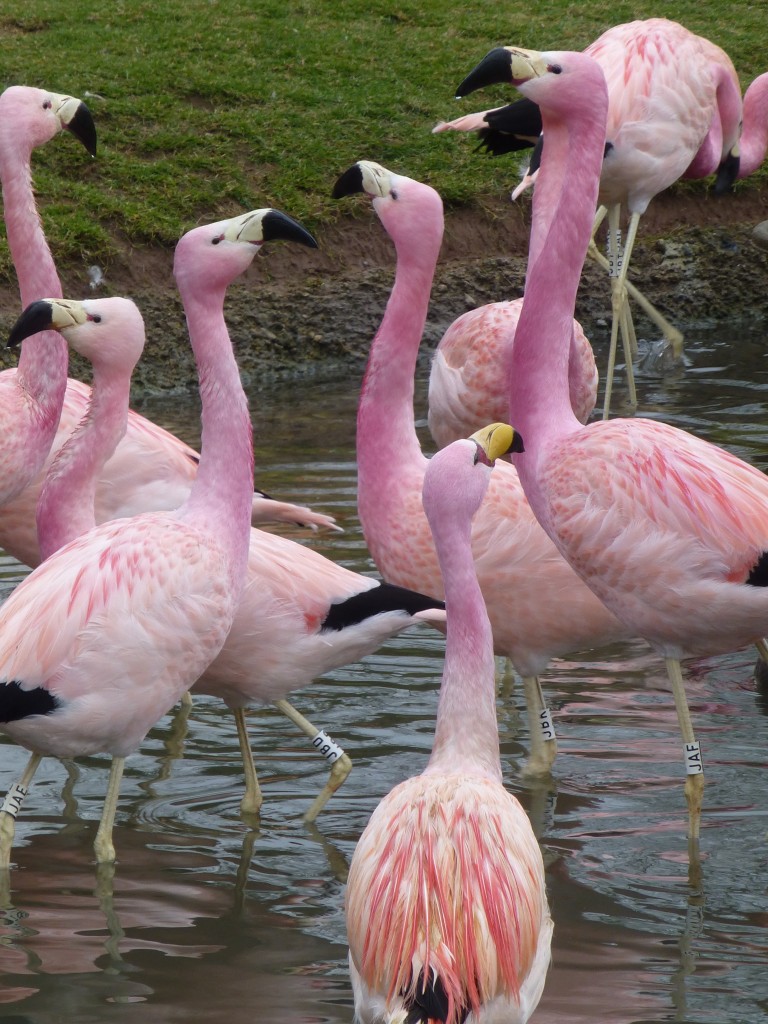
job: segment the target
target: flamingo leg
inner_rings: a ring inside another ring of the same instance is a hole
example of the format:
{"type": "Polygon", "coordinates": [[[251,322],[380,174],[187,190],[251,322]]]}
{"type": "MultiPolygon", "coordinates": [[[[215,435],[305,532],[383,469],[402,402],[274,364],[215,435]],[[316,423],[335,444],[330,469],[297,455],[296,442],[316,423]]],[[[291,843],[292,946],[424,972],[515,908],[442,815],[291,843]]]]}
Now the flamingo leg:
{"type": "Polygon", "coordinates": [[[348,755],[323,732],[319,730],[287,701],[283,699],[275,702],[275,706],[312,739],[313,745],[332,765],[328,781],[304,816],[304,821],[313,822],[331,797],[347,778],[353,765],[348,755]]]}
{"type": "Polygon", "coordinates": [[[113,756],[109,780],[101,818],[94,842],[94,850],[98,864],[113,862],[115,858],[115,850],[112,840],[112,836],[120,787],[126,758],[113,756]]]}
{"type": "Polygon", "coordinates": [[[20,780],[11,786],[0,810],[0,869],[8,869],[10,865],[10,858],[13,841],[15,834],[15,820],[36,771],[42,758],[39,754],[33,753],[30,758],[20,780]]]}
{"type": "Polygon", "coordinates": [[[626,242],[623,249],[621,243],[620,214],[620,205],[614,204],[608,211],[608,236],[607,259],[611,285],[612,321],[603,418],[609,417],[619,331],[621,327],[622,341],[630,398],[635,394],[634,379],[632,363],[633,355],[630,338],[635,335],[633,329],[629,335],[626,326],[626,319],[624,312],[627,300],[626,284],[627,270],[639,219],[633,214],[631,218],[626,242]]]}
{"type": "Polygon", "coordinates": [[[234,713],[243,766],[245,785],[245,791],[240,806],[241,814],[258,814],[263,802],[263,798],[259,783],[247,732],[244,708],[235,708],[234,713]]]}
{"type": "Polygon", "coordinates": [[[704,772],[699,743],[695,737],[685,693],[683,679],[679,660],[672,658],[666,658],[665,663],[672,687],[685,754],[686,774],[685,793],[689,814],[689,843],[698,845],[704,785],[704,772]]]}
{"type": "Polygon", "coordinates": [[[525,776],[549,777],[557,752],[557,741],[550,711],[546,706],[538,677],[526,675],[523,679],[530,736],[530,751],[528,760],[522,771],[525,776]]]}

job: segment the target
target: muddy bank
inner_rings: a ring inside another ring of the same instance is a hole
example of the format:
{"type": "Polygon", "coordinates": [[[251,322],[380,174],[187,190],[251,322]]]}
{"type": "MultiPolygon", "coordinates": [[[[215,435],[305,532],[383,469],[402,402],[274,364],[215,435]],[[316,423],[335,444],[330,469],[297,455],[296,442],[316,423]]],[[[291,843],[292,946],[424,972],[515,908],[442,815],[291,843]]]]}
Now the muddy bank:
{"type": "MultiPolygon", "coordinates": [[[[284,245],[267,246],[245,279],[229,289],[227,317],[246,383],[252,385],[361,367],[390,291],[395,252],[374,214],[361,199],[354,217],[346,217],[318,231],[319,251],[284,245]]],[[[643,219],[633,261],[632,279],[678,327],[732,316],[765,317],[768,313],[768,251],[757,246],[751,233],[757,223],[768,219],[768,192],[745,188],[734,195],[717,200],[704,191],[658,196],[643,219]]],[[[480,207],[449,212],[425,337],[425,357],[454,317],[482,303],[521,295],[531,206],[498,201],[480,207]]],[[[136,393],[191,387],[197,382],[181,309],[171,276],[171,252],[131,250],[123,260],[107,268],[104,285],[90,291],[84,267],[63,269],[65,296],[128,294],[139,303],[147,324],[147,347],[134,379],[136,393]]],[[[603,272],[589,262],[583,275],[576,314],[585,326],[610,317],[609,287],[603,272]]],[[[4,325],[11,324],[19,304],[12,282],[2,292],[4,325]]],[[[639,334],[649,326],[638,313],[639,334]]]]}

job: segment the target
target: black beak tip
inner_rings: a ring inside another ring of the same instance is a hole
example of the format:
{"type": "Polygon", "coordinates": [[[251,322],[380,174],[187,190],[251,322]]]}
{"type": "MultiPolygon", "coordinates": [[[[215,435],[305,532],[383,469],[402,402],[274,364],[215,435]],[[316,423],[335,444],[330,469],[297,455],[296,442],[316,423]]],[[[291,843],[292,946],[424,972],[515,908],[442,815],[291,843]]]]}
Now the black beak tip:
{"type": "Polygon", "coordinates": [[[29,305],[21,314],[11,329],[7,343],[7,348],[14,348],[27,338],[50,328],[52,324],[52,307],[50,302],[43,300],[37,300],[29,305]]]}
{"type": "Polygon", "coordinates": [[[362,170],[357,162],[339,176],[334,186],[331,194],[333,199],[340,199],[347,196],[363,192],[363,175],[362,170]]]}
{"type": "Polygon", "coordinates": [[[97,137],[95,124],[91,113],[86,104],[81,102],[67,127],[82,143],[92,157],[96,157],[97,145],[97,137]]]}
{"type": "Polygon", "coordinates": [[[497,47],[489,52],[486,56],[464,79],[456,91],[456,98],[461,98],[478,89],[491,85],[511,82],[511,54],[502,47],[497,47]]]}
{"type": "Polygon", "coordinates": [[[262,223],[263,238],[265,242],[277,239],[295,242],[313,248],[318,248],[318,243],[310,233],[297,222],[282,212],[272,209],[264,217],[262,223]]]}

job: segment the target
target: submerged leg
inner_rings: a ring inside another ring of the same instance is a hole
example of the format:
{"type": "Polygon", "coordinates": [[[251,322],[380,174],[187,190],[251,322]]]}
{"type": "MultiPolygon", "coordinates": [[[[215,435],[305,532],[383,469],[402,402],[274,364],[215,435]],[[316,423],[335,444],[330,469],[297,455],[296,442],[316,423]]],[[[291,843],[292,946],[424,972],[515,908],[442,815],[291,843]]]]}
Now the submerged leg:
{"type": "Polygon", "coordinates": [[[302,715],[286,700],[275,701],[275,706],[311,738],[314,747],[331,765],[330,775],[326,784],[304,816],[305,821],[313,822],[333,794],[345,781],[351,770],[352,764],[347,754],[323,731],[318,729],[302,715]]]}
{"type": "Polygon", "coordinates": [[[256,771],[248,736],[244,708],[235,708],[234,714],[243,765],[245,785],[245,792],[240,805],[241,814],[258,814],[263,802],[263,798],[256,771]]]}
{"type": "Polygon", "coordinates": [[[33,753],[28,762],[21,779],[10,787],[0,810],[0,869],[7,869],[10,864],[10,858],[15,832],[15,820],[32,780],[41,760],[41,755],[33,753]]]}
{"type": "Polygon", "coordinates": [[[101,819],[94,843],[94,847],[97,863],[104,863],[115,861],[115,850],[112,840],[112,836],[120,787],[126,758],[118,757],[113,757],[101,819]]]}
{"type": "Polygon", "coordinates": [[[523,678],[530,737],[530,751],[528,760],[523,769],[523,775],[546,776],[550,775],[557,751],[557,742],[551,714],[546,706],[538,678],[527,676],[523,678]]]}

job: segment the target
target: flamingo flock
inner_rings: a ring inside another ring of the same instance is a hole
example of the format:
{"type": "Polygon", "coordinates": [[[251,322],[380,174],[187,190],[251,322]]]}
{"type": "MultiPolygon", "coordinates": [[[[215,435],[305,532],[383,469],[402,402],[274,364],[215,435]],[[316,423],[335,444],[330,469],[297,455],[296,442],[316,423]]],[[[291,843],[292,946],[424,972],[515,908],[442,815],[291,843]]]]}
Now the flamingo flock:
{"type": "MultiPolygon", "coordinates": [[[[531,750],[523,773],[548,779],[555,768],[556,730],[539,679],[553,658],[640,637],[665,661],[682,738],[691,879],[698,879],[705,760],[687,703],[681,660],[754,646],[768,662],[768,484],[763,473],[713,444],[656,419],[608,417],[618,335],[630,372],[636,338],[627,297],[654,309],[626,277],[640,217],[654,196],[682,177],[715,177],[718,192],[757,169],[768,147],[768,74],[741,93],[733,63],[717,45],[664,18],[610,28],[582,52],[496,47],[463,79],[458,94],[504,82],[523,94],[514,103],[439,126],[478,132],[491,152],[536,147],[525,295],[470,310],[450,325],[434,355],[428,426],[440,450],[428,458],[422,450],[413,407],[416,366],[444,229],[441,198],[431,186],[362,158],[337,177],[333,197],[367,196],[395,250],[395,279],[369,354],[357,411],[357,500],[362,532],[380,578],[353,572],[303,544],[260,528],[270,519],[333,529],[336,522],[311,508],[274,501],[255,489],[252,419],[225,318],[225,294],[263,246],[278,240],[316,249],[316,239],[293,218],[269,205],[186,230],[176,246],[173,268],[197,368],[201,407],[200,452],[129,408],[130,377],[144,346],[144,321],[130,298],[64,298],[32,187],[32,152],[66,129],[96,155],[96,127],[87,106],[75,97],[17,85],[0,94],[0,170],[5,224],[23,306],[8,339],[20,352],[17,368],[0,373],[0,546],[32,569],[0,609],[0,731],[31,754],[0,809],[0,878],[10,870],[17,817],[41,759],[108,754],[111,766],[93,852],[100,866],[116,862],[114,835],[124,763],[159,720],[186,694],[214,696],[233,712],[243,770],[242,814],[259,814],[263,798],[249,742],[245,709],[272,703],[323,749],[331,775],[304,815],[312,823],[349,774],[351,757],[286,699],[332,669],[357,661],[406,628],[429,626],[446,636],[431,755],[421,769],[380,797],[351,859],[344,906],[356,1019],[362,1024],[525,1024],[541,999],[550,963],[553,926],[541,849],[524,809],[504,785],[493,655],[506,655],[524,682],[531,750]],[[601,218],[600,202],[608,208],[612,321],[604,419],[591,421],[599,383],[592,348],[574,314],[581,271],[601,218]],[[69,348],[91,363],[92,387],[67,377],[69,348]],[[628,237],[620,244],[621,207],[629,212],[628,237]]],[[[654,310],[655,321],[673,343],[677,335],[654,310]]]]}

